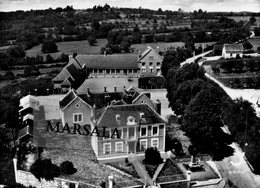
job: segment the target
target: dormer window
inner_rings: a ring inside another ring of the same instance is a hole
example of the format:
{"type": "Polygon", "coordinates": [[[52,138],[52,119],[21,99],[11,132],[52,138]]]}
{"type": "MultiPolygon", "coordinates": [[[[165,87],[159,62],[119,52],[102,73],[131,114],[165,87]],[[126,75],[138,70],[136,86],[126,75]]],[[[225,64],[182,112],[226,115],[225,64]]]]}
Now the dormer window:
{"type": "Polygon", "coordinates": [[[144,113],[140,113],[140,118],[144,119],[145,117],[144,113]]]}
{"type": "Polygon", "coordinates": [[[116,114],[116,121],[120,121],[121,119],[120,120],[120,115],[118,114],[116,114]]]}
{"type": "Polygon", "coordinates": [[[135,118],[131,116],[130,115],[127,119],[127,125],[135,125],[136,123],[135,122],[135,118]]]}

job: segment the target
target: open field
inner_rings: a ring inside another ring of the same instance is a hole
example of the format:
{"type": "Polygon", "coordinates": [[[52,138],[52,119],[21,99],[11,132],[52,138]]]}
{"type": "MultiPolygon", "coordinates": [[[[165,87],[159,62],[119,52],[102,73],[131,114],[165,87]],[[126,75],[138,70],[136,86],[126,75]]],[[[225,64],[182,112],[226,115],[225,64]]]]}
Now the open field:
{"type": "MultiPolygon", "coordinates": [[[[237,22],[241,21],[239,20],[245,21],[249,21],[250,17],[251,16],[228,16],[228,18],[235,20],[237,22]]],[[[260,24],[260,17],[255,17],[256,19],[256,23],[260,24]]]]}
{"type": "MultiPolygon", "coordinates": [[[[60,42],[58,42],[56,43],[58,47],[59,52],[49,54],[54,58],[56,58],[62,53],[68,54],[72,54],[75,52],[78,54],[98,54],[100,53],[100,49],[106,45],[107,41],[106,39],[97,39],[97,44],[96,42],[95,46],[90,46],[87,40],[79,41],[60,42]]],[[[43,54],[41,51],[41,44],[36,46],[31,49],[26,51],[26,55],[30,57],[34,57],[38,55],[40,55],[46,57],[47,54],[43,54]]]]}
{"type": "Polygon", "coordinates": [[[156,43],[151,43],[135,44],[131,45],[131,49],[132,48],[134,49],[134,53],[138,53],[139,50],[141,53],[146,50],[148,46],[152,47],[154,49],[158,49],[158,51],[164,51],[168,49],[166,48],[172,47],[176,47],[174,48],[181,47],[182,47],[186,44],[182,42],[175,42],[169,43],[163,42],[160,42],[156,43]]]}

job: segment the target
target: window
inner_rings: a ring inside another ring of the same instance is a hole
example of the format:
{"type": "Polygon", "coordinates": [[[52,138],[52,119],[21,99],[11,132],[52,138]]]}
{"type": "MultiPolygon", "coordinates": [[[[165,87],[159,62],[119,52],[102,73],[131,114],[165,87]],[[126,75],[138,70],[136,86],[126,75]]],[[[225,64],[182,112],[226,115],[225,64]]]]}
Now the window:
{"type": "Polygon", "coordinates": [[[145,116],[143,112],[141,113],[140,114],[140,118],[143,118],[141,119],[145,118],[145,116]]]}
{"type": "Polygon", "coordinates": [[[98,71],[97,69],[94,69],[94,72],[95,74],[99,72],[98,71]]]}
{"type": "Polygon", "coordinates": [[[142,62],[142,66],[145,66],[145,62],[142,62]]]}
{"type": "Polygon", "coordinates": [[[141,127],[140,132],[140,137],[143,137],[147,136],[148,130],[147,132],[147,127],[141,127]]]}
{"type": "Polygon", "coordinates": [[[149,66],[153,66],[153,62],[151,62],[150,61],[149,66]]]}
{"type": "Polygon", "coordinates": [[[80,106],[80,104],[78,102],[76,105],[76,108],[79,108],[80,106]]]}
{"type": "Polygon", "coordinates": [[[99,73],[102,74],[103,73],[103,69],[99,69],[99,73]]]}
{"type": "Polygon", "coordinates": [[[160,66],[160,62],[157,62],[157,66],[160,66]]]}
{"type": "Polygon", "coordinates": [[[146,72],[146,69],[144,68],[143,67],[142,72],[146,72]]]}
{"type": "Polygon", "coordinates": [[[120,121],[121,119],[119,114],[116,114],[116,121],[120,121]]]}
{"type": "Polygon", "coordinates": [[[127,119],[127,125],[135,125],[136,123],[135,122],[135,118],[131,116],[130,115],[127,119]]]}
{"type": "Polygon", "coordinates": [[[116,70],[115,69],[111,69],[111,73],[114,74],[116,70]]]}
{"type": "Polygon", "coordinates": [[[153,71],[153,69],[150,69],[151,74],[153,71]]]}
{"type": "Polygon", "coordinates": [[[156,126],[152,126],[152,136],[158,136],[159,134],[159,127],[157,124],[156,126]]]}
{"type": "Polygon", "coordinates": [[[73,123],[83,122],[83,114],[81,113],[77,113],[73,114],[73,123]]]}
{"type": "Polygon", "coordinates": [[[115,152],[120,153],[118,152],[123,152],[123,142],[116,142],[115,145],[115,152]]]}
{"type": "Polygon", "coordinates": [[[108,74],[110,74],[110,69],[107,69],[106,72],[108,74]]]}
{"type": "Polygon", "coordinates": [[[151,141],[151,146],[157,148],[159,148],[159,138],[152,138],[151,141]]]}
{"type": "Polygon", "coordinates": [[[116,73],[119,74],[120,73],[120,69],[116,69],[116,73]]]}
{"type": "Polygon", "coordinates": [[[103,146],[103,154],[110,154],[111,152],[111,143],[104,143],[103,146]]]}
{"type": "Polygon", "coordinates": [[[141,139],[140,142],[140,149],[141,151],[145,151],[147,148],[147,139],[141,139]]]}

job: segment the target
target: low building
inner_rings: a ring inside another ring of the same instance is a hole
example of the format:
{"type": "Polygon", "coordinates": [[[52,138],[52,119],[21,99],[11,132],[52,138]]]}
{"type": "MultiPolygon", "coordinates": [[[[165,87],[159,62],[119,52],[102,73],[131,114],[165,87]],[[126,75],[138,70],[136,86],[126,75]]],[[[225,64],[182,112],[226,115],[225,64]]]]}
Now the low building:
{"type": "Polygon", "coordinates": [[[224,44],[222,51],[222,57],[226,58],[224,59],[228,58],[232,58],[241,57],[242,59],[243,55],[243,45],[241,44],[224,44]]]}

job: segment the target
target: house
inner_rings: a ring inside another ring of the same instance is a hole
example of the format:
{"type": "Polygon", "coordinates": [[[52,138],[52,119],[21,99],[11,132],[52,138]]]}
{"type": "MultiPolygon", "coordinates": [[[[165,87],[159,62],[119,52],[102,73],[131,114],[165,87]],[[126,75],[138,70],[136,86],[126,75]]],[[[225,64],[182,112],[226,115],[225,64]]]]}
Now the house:
{"type": "Polygon", "coordinates": [[[243,45],[241,44],[224,44],[222,51],[222,58],[223,56],[226,60],[226,58],[230,58],[243,57],[243,45]]]}
{"type": "Polygon", "coordinates": [[[122,91],[118,91],[115,86],[114,91],[110,92],[105,87],[103,92],[91,92],[88,88],[86,93],[82,93],[78,94],[75,90],[71,89],[64,97],[60,99],[60,115],[63,126],[66,122],[70,125],[73,125],[73,123],[77,123],[81,125],[86,124],[91,124],[91,114],[95,108],[96,113],[100,111],[104,111],[105,107],[112,105],[117,105],[140,104],[146,104],[155,111],[160,114],[161,103],[158,99],[155,103],[150,98],[150,94],[136,88],[131,87],[122,91]]]}
{"type": "Polygon", "coordinates": [[[139,56],[138,63],[140,71],[140,75],[154,75],[152,76],[158,75],[156,76],[161,75],[161,67],[163,59],[154,49],[148,46],[147,50],[146,50],[139,56]]]}
{"type": "Polygon", "coordinates": [[[109,160],[115,158],[123,158],[127,157],[129,153],[139,154],[143,154],[146,149],[150,147],[156,147],[159,151],[163,152],[165,148],[165,141],[166,125],[164,121],[157,112],[154,111],[149,105],[145,104],[130,104],[128,105],[116,105],[108,106],[100,117],[95,120],[96,121],[92,123],[93,129],[95,125],[99,129],[103,129],[103,127],[106,127],[105,133],[104,137],[92,137],[92,147],[96,155],[98,160],[109,160]],[[117,134],[116,136],[115,131],[117,134]]]}
{"type": "Polygon", "coordinates": [[[91,132],[97,127],[97,132],[104,131],[102,127],[106,127],[106,131],[102,137],[92,137],[92,147],[99,161],[115,157],[126,157],[129,152],[134,153],[143,153],[146,148],[156,146],[160,151],[164,151],[165,145],[164,141],[165,139],[165,122],[160,116],[161,103],[158,99],[155,103],[150,98],[150,94],[142,91],[133,87],[131,87],[122,91],[107,92],[105,87],[103,92],[96,93],[89,91],[84,94],[79,94],[73,89],[68,92],[60,101],[60,115],[63,126],[67,123],[69,126],[73,126],[75,123],[81,125],[91,125],[91,132]],[[116,128],[120,138],[121,139],[113,138],[105,139],[104,137],[111,137],[116,128]]]}

